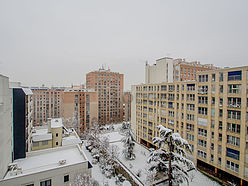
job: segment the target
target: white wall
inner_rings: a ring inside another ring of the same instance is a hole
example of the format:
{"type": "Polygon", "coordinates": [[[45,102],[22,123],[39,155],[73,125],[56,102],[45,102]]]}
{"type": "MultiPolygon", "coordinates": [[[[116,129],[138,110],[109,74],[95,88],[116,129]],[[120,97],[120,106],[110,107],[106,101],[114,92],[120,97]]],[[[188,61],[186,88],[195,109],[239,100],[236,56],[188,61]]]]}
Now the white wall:
{"type": "Polygon", "coordinates": [[[8,77],[7,77],[0,75],[0,128],[1,126],[0,133],[0,179],[2,179],[7,171],[8,164],[12,162],[12,138],[12,93],[10,88],[9,90],[9,81],[8,77]]]}
{"type": "Polygon", "coordinates": [[[15,177],[11,179],[6,179],[2,181],[0,181],[0,186],[20,186],[29,184],[40,185],[40,182],[46,180],[51,179],[52,181],[51,185],[56,186],[61,186],[69,184],[67,183],[69,182],[64,183],[64,177],[65,175],[69,175],[69,181],[72,181],[78,173],[87,174],[91,175],[91,169],[88,169],[88,163],[87,161],[85,162],[76,164],[68,166],[63,166],[60,168],[53,169],[46,171],[36,173],[23,176],[15,177]]]}
{"type": "Polygon", "coordinates": [[[174,69],[173,65],[174,63],[173,59],[167,58],[163,58],[156,61],[156,66],[155,64],[151,66],[150,65],[146,65],[146,72],[145,83],[154,83],[169,82],[173,82],[173,75],[174,69]]]}

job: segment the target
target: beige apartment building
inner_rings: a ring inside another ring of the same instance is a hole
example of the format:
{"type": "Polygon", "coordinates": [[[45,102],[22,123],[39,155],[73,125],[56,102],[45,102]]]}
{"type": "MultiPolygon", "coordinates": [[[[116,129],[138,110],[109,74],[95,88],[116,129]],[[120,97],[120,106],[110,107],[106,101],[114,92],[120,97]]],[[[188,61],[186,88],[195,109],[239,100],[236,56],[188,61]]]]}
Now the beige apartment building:
{"type": "Polygon", "coordinates": [[[193,155],[196,166],[212,174],[217,177],[242,185],[248,185],[248,89],[248,66],[243,67],[231,68],[197,72],[195,81],[189,81],[169,83],[147,84],[132,86],[132,111],[131,120],[132,128],[136,135],[136,140],[149,147],[153,147],[152,138],[158,135],[157,126],[160,124],[177,132],[190,143],[193,150],[193,155]]]}
{"type": "Polygon", "coordinates": [[[98,97],[97,93],[93,90],[89,90],[83,89],[74,88],[72,89],[66,89],[63,94],[63,118],[65,119],[65,123],[68,127],[72,127],[79,133],[77,134],[81,134],[85,132],[89,129],[93,122],[98,120],[98,97]]]}
{"type": "Polygon", "coordinates": [[[124,75],[116,72],[111,72],[110,69],[106,70],[104,68],[100,68],[98,71],[90,72],[86,75],[86,88],[88,89],[92,89],[96,91],[98,95],[98,122],[101,124],[106,124],[122,122],[123,120],[123,104],[122,100],[123,94],[123,81],[124,75]]]}
{"type": "Polygon", "coordinates": [[[33,120],[34,126],[41,125],[45,122],[47,122],[49,117],[50,118],[58,118],[62,116],[63,112],[63,105],[62,107],[63,101],[63,96],[64,88],[56,88],[38,87],[32,87],[31,89],[33,93],[33,105],[34,103],[33,109],[34,107],[33,116],[33,120]]]}
{"type": "Polygon", "coordinates": [[[218,69],[211,64],[199,64],[201,63],[197,61],[191,62],[186,62],[185,59],[175,59],[167,57],[163,57],[165,58],[158,59],[155,64],[151,65],[150,66],[147,62],[145,68],[145,83],[163,83],[161,82],[170,83],[176,81],[195,80],[196,78],[196,73],[202,71],[204,71],[212,69],[218,69]]]}

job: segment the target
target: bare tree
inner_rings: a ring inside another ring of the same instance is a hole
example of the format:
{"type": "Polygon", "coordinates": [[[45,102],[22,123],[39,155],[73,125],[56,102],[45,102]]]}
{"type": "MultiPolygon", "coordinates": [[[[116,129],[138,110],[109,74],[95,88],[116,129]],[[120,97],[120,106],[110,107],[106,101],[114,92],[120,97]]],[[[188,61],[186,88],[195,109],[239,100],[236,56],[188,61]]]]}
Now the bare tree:
{"type": "Polygon", "coordinates": [[[77,173],[79,174],[76,174],[73,180],[68,183],[68,186],[99,186],[99,183],[89,175],[87,174],[77,173]]]}

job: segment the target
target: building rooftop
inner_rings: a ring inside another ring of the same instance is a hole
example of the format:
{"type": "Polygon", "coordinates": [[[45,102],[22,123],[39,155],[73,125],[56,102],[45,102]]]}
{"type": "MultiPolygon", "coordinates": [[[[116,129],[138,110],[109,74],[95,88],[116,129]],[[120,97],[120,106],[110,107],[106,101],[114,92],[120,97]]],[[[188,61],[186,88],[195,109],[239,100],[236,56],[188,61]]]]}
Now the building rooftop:
{"type": "Polygon", "coordinates": [[[19,159],[14,161],[11,165],[13,167],[12,170],[9,170],[4,178],[5,179],[10,179],[16,177],[23,176],[49,170],[67,166],[80,163],[86,162],[88,161],[84,153],[81,148],[77,145],[73,145],[71,146],[67,146],[42,150],[30,152],[28,153],[26,158],[19,159]]]}
{"type": "Polygon", "coordinates": [[[58,128],[63,127],[62,118],[58,118],[54,119],[51,119],[51,128],[58,128]]]}
{"type": "Polygon", "coordinates": [[[69,135],[71,136],[63,137],[62,140],[62,146],[70,145],[74,144],[74,145],[82,143],[82,142],[79,137],[74,135],[69,135]]]}
{"type": "Polygon", "coordinates": [[[48,140],[52,140],[52,133],[48,133],[48,129],[46,128],[42,129],[34,129],[31,136],[32,136],[32,141],[35,142],[48,140]]]}

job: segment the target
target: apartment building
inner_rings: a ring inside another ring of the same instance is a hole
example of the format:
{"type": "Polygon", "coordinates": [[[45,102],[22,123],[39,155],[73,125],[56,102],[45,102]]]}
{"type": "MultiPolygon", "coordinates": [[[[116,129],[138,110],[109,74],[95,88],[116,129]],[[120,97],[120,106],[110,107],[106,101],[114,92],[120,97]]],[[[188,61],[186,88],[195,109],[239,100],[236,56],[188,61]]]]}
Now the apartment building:
{"type": "Polygon", "coordinates": [[[170,83],[148,84],[138,85],[132,87],[132,94],[133,98],[132,105],[132,117],[131,124],[136,136],[137,141],[149,147],[153,147],[152,138],[158,135],[157,126],[160,124],[177,132],[188,141],[192,148],[194,160],[198,168],[200,168],[213,174],[217,177],[231,181],[241,185],[248,185],[248,88],[248,66],[243,67],[219,69],[217,70],[204,71],[196,73],[196,81],[185,81],[170,83]]]}
{"type": "Polygon", "coordinates": [[[131,92],[124,92],[123,99],[123,121],[130,121],[131,119],[131,101],[132,97],[131,96],[131,92]]]}
{"type": "Polygon", "coordinates": [[[63,109],[62,105],[63,101],[63,93],[65,88],[57,88],[55,87],[49,88],[42,86],[44,87],[31,87],[31,89],[33,93],[33,107],[34,109],[33,114],[33,118],[34,126],[41,125],[45,122],[47,122],[49,117],[50,118],[58,118],[62,116],[63,109]]]}
{"type": "Polygon", "coordinates": [[[65,120],[65,125],[67,125],[67,127],[73,127],[77,132],[80,135],[89,130],[90,127],[93,122],[98,120],[98,94],[94,90],[90,90],[78,88],[73,88],[71,89],[66,89],[63,94],[63,117],[65,120]]]}
{"type": "Polygon", "coordinates": [[[11,90],[9,87],[9,78],[0,74],[0,124],[1,128],[0,133],[0,147],[1,151],[0,166],[0,179],[2,179],[6,173],[8,166],[8,164],[12,162],[13,154],[12,156],[13,148],[13,143],[12,132],[13,134],[12,122],[13,118],[12,117],[12,95],[11,90]]]}
{"type": "Polygon", "coordinates": [[[199,64],[201,63],[196,61],[194,62],[186,62],[185,59],[175,59],[167,57],[164,58],[158,59],[155,64],[151,65],[150,66],[147,62],[145,68],[145,83],[159,83],[166,82],[170,83],[176,81],[195,80],[196,78],[196,73],[202,71],[204,71],[212,69],[218,69],[211,64],[199,64]]]}
{"type": "Polygon", "coordinates": [[[98,121],[100,124],[104,124],[117,123],[123,121],[123,105],[122,101],[123,93],[123,81],[124,75],[116,72],[111,72],[110,69],[106,70],[104,68],[100,68],[98,71],[90,72],[86,75],[86,88],[88,89],[92,89],[96,91],[98,95],[98,121]]]}

